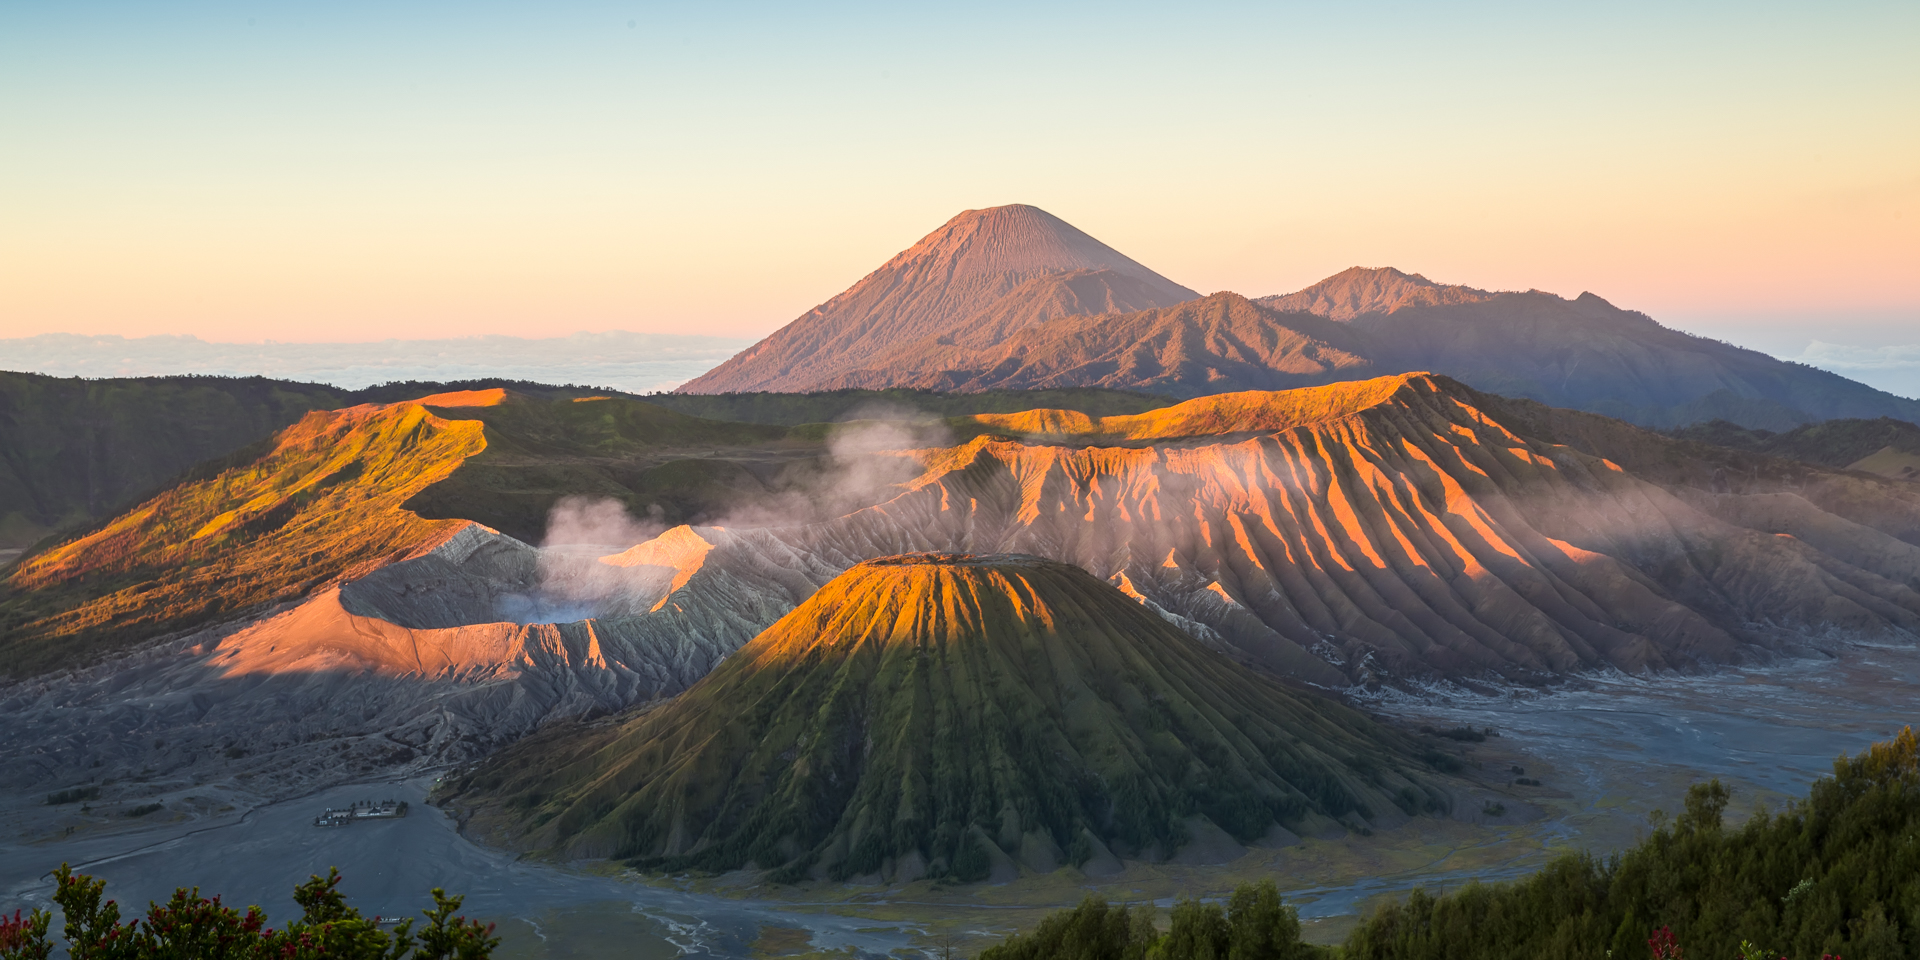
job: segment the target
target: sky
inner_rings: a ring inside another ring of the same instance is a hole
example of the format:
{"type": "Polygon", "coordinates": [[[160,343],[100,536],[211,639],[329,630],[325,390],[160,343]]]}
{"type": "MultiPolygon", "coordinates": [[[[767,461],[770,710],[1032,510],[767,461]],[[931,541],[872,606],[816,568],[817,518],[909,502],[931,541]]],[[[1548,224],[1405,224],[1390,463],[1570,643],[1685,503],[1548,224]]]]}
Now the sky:
{"type": "Polygon", "coordinates": [[[1789,355],[1815,341],[1861,350],[1920,342],[1920,3],[1230,4],[57,3],[16,0],[0,10],[0,339],[54,332],[289,342],[606,331],[761,336],[840,291],[961,210],[1015,202],[1037,204],[1186,286],[1256,295],[1291,291],[1352,265],[1391,266],[1481,288],[1593,292],[1679,327],[1789,355]]]}

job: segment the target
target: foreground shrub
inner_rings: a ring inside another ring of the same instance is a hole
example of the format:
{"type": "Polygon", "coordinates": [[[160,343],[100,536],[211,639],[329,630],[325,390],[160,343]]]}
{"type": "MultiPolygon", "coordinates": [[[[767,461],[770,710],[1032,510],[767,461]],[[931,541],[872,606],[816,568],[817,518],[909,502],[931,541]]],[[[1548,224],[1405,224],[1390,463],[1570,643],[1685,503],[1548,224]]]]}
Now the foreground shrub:
{"type": "Polygon", "coordinates": [[[1848,960],[1901,960],[1920,955],[1920,754],[1920,745],[1909,727],[1893,741],[1836,761],[1833,776],[1815,782],[1808,797],[1776,815],[1760,811],[1737,829],[1721,824],[1729,793],[1717,780],[1690,788],[1683,813],[1626,854],[1602,861],[1584,854],[1564,857],[1522,881],[1498,885],[1473,884],[1438,898],[1420,891],[1378,910],[1351,934],[1342,953],[1356,960],[1469,960],[1539,957],[1596,960],[1645,956],[1700,958],[1844,956],[1848,960]]]}
{"type": "Polygon", "coordinates": [[[1093,898],[985,951],[979,960],[1279,960],[1323,956],[1354,960],[1608,960],[1649,956],[1657,960],[1903,960],[1920,956],[1920,742],[1909,727],[1893,740],[1836,761],[1833,775],[1813,783],[1808,798],[1775,815],[1761,810],[1736,830],[1721,823],[1730,793],[1716,780],[1690,788],[1683,813],[1630,851],[1603,861],[1586,854],[1564,856],[1520,882],[1492,885],[1474,883],[1437,898],[1419,890],[1372,913],[1337,952],[1300,943],[1297,916],[1280,902],[1272,882],[1237,889],[1227,909],[1186,899],[1175,906],[1167,933],[1157,934],[1145,910],[1114,907],[1093,898]]]}
{"type": "MultiPolygon", "coordinates": [[[[201,898],[198,888],[177,890],[167,904],[150,904],[146,916],[122,924],[118,904],[104,898],[105,881],[73,873],[65,863],[58,869],[54,899],[64,913],[68,956],[74,960],[426,960],[486,960],[500,940],[492,935],[493,927],[455,915],[463,899],[433,888],[434,909],[424,911],[426,928],[414,935],[412,919],[403,921],[390,931],[380,930],[380,917],[365,918],[336,890],[341,878],[336,868],[295,888],[294,900],[305,910],[300,920],[278,931],[266,927],[266,915],[255,905],[243,912],[222,904],[219,897],[201,898]]],[[[0,918],[0,960],[48,960],[54,948],[48,934],[51,918],[49,911],[36,910],[26,917],[0,918]]]]}
{"type": "Polygon", "coordinates": [[[1030,934],[1016,935],[980,954],[980,960],[1236,960],[1303,960],[1324,955],[1325,950],[1301,943],[1297,913],[1283,904],[1273,881],[1239,886],[1226,908],[1189,899],[1178,901],[1172,911],[1169,928],[1163,935],[1154,928],[1151,907],[1115,907],[1089,896],[1078,908],[1050,915],[1030,934]]]}

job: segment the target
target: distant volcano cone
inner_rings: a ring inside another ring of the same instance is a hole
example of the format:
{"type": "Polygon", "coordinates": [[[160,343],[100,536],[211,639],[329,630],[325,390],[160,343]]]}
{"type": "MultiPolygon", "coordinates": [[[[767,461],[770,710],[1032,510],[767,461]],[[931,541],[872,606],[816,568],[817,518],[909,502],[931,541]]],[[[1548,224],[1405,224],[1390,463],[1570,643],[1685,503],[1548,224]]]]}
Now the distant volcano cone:
{"type": "Polygon", "coordinates": [[[1337,703],[1288,690],[1197,643],[1111,586],[1073,566],[1021,555],[977,557],[921,554],[870,560],[837,577],[675,701],[626,721],[525,740],[457,786],[487,821],[521,830],[520,843],[573,856],[619,856],[650,868],[728,870],[757,863],[785,878],[932,875],[971,881],[1017,859],[1033,867],[1174,850],[1198,832],[1252,840],[1273,827],[1441,809],[1447,795],[1422,774],[1403,739],[1337,703]]]}
{"type": "Polygon", "coordinates": [[[1134,311],[1173,305],[1199,296],[1045,211],[1023,203],[963,212],[847,289],[711,371],[679,387],[680,393],[833,390],[835,375],[870,364],[889,351],[920,340],[949,336],[974,346],[987,346],[1024,325],[1078,312],[1134,311]],[[1030,288],[1028,282],[1051,277],[1058,278],[1030,288]]]}

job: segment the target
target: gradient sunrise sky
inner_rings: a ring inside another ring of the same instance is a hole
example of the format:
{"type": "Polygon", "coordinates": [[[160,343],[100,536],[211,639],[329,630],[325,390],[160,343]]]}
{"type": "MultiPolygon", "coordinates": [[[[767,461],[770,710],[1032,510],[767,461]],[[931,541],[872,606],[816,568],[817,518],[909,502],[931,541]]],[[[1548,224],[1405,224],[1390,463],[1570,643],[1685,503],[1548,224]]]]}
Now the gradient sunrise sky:
{"type": "Polygon", "coordinates": [[[1920,3],[970,4],[0,3],[0,335],[191,333],[211,340],[357,340],[490,333],[543,336],[604,329],[760,336],[837,292],[966,207],[1036,203],[1183,284],[1259,295],[1292,290],[1352,265],[1392,266],[1471,286],[1593,292],[1672,324],[1751,342],[1767,330],[1854,330],[1892,344],[1920,336],[1920,3]]]}

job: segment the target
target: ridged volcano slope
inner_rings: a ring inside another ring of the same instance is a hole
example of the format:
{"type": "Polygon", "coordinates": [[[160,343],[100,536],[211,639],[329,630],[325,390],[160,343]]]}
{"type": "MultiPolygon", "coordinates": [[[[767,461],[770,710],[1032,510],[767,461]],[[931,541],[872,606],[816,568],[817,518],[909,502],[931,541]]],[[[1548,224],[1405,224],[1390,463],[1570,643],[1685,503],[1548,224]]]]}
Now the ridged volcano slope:
{"type": "Polygon", "coordinates": [[[927,470],[908,490],[881,504],[826,523],[764,530],[700,532],[718,545],[684,588],[694,597],[725,570],[770,562],[820,582],[864,558],[911,551],[1020,552],[1071,562],[1147,602],[1199,639],[1274,670],[1327,686],[1418,673],[1535,681],[1583,669],[1663,670],[1737,660],[1759,650],[1792,650],[1827,637],[1909,641],[1920,629],[1920,500],[1912,486],[1799,465],[1785,473],[1757,463],[1728,478],[1711,463],[1667,486],[1661,466],[1697,460],[1682,444],[1605,418],[1502,401],[1440,376],[1406,375],[1292,391],[1223,394],[1137,415],[1097,419],[1064,410],[981,416],[955,425],[979,436],[956,446],[915,452],[927,470]]]}
{"type": "Polygon", "coordinates": [[[805,875],[985,878],[995,861],[1014,856],[1039,867],[1144,850],[1172,851],[1205,819],[1245,841],[1324,817],[1397,815],[1443,809],[1448,797],[1414,757],[1416,746],[1339,704],[1292,692],[1204,648],[1112,587],[1069,565],[1023,556],[910,555],[869,560],[833,580],[677,699],[622,723],[582,729],[517,745],[455,786],[457,802],[536,827],[517,842],[568,856],[624,857],[651,867],[733,869],[753,862],[791,879],[805,875]]]}

